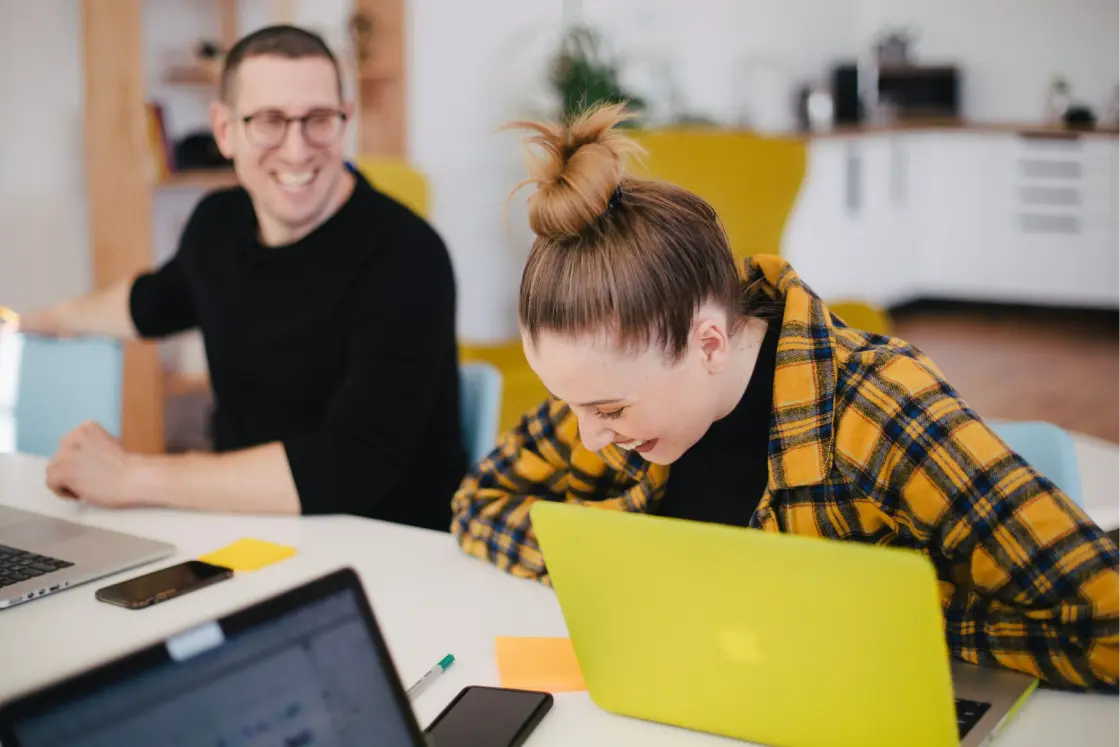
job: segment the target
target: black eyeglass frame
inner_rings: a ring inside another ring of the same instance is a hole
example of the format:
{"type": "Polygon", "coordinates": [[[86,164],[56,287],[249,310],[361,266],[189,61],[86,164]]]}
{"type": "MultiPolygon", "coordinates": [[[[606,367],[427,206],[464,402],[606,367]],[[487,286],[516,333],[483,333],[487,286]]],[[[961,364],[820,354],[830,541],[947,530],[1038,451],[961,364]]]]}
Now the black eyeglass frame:
{"type": "Polygon", "coordinates": [[[314,147],[328,147],[340,142],[349,118],[343,110],[318,109],[299,117],[288,117],[274,110],[264,110],[239,117],[247,137],[254,146],[263,150],[269,150],[277,148],[286,141],[292,123],[298,122],[300,126],[300,133],[305,142],[314,147]],[[253,122],[264,116],[282,119],[284,126],[278,137],[265,143],[253,135],[253,122]],[[327,140],[318,140],[309,136],[308,124],[312,119],[328,116],[338,119],[340,123],[335,134],[327,140]]]}

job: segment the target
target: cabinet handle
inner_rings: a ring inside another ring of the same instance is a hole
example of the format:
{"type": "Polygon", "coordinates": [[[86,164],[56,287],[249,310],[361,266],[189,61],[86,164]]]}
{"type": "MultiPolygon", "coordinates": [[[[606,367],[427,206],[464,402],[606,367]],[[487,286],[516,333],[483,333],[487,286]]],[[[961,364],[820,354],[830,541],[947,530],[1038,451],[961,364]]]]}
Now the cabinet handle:
{"type": "Polygon", "coordinates": [[[849,213],[858,213],[861,207],[862,185],[862,162],[857,144],[852,143],[847,146],[845,153],[845,205],[849,213]]]}
{"type": "Polygon", "coordinates": [[[892,138],[890,146],[890,186],[892,201],[897,205],[905,205],[907,198],[907,180],[908,156],[906,148],[896,140],[892,138]]]}
{"type": "Polygon", "coordinates": [[[1081,233],[1081,224],[1077,216],[1069,215],[1037,214],[1025,214],[1018,215],[1020,229],[1025,233],[1034,234],[1059,234],[1076,235],[1081,233]]]}
{"type": "Polygon", "coordinates": [[[1022,176],[1028,178],[1053,179],[1079,179],[1082,175],[1081,164],[1076,161],[1021,159],[1020,165],[1022,176]]]}
{"type": "Polygon", "coordinates": [[[1074,188],[1041,186],[1020,186],[1019,191],[1019,198],[1021,203],[1026,206],[1055,207],[1081,207],[1081,196],[1079,191],[1074,188]]]}

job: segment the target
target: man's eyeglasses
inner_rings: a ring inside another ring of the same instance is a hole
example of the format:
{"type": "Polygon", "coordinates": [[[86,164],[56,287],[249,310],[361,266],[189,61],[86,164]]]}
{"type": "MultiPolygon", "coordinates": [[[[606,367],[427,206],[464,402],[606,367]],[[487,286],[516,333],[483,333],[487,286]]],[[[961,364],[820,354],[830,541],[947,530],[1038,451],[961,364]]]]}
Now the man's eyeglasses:
{"type": "Polygon", "coordinates": [[[271,149],[280,146],[286,138],[290,124],[294,122],[299,123],[302,136],[309,145],[316,147],[328,147],[337,143],[342,136],[347,118],[345,113],[337,110],[317,110],[300,117],[288,117],[278,111],[265,111],[241,117],[247,137],[253,146],[262,149],[271,149]]]}

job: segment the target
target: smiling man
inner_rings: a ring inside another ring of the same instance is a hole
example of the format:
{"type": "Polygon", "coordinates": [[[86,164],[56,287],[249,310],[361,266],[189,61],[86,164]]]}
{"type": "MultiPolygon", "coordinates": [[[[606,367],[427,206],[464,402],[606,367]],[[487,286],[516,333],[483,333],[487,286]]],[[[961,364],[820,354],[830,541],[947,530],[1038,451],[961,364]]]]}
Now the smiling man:
{"type": "Polygon", "coordinates": [[[353,106],[343,100],[338,63],[320,37],[293,26],[274,26],[250,34],[230,49],[221,78],[220,97],[210,109],[217,146],[232,161],[241,186],[207,195],[198,205],[185,228],[177,253],[161,267],[91,295],[22,318],[22,331],[46,334],[110,334],[122,338],[156,339],[198,327],[203,334],[216,403],[214,454],[146,456],[125,453],[119,443],[96,424],[85,425],[65,437],[48,470],[48,485],[58,494],[108,506],[161,505],[208,510],[272,513],[350,513],[446,531],[450,517],[448,502],[466,467],[459,422],[454,276],[446,248],[430,225],[379,191],[345,163],[342,141],[353,106]]]}

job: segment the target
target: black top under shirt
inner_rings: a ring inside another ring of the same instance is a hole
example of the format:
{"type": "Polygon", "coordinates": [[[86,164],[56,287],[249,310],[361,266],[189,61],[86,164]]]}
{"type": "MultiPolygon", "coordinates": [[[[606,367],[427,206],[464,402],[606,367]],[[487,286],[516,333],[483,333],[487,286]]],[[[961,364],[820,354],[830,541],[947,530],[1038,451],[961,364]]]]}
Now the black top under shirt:
{"type": "Polygon", "coordinates": [[[773,386],[780,321],[770,322],[762,343],[753,373],[740,401],[729,415],[713,423],[703,437],[670,466],[666,491],[653,510],[657,515],[737,526],[747,526],[762,497],[768,481],[768,448],[772,418],[773,386]]]}
{"type": "Polygon", "coordinates": [[[459,416],[459,384],[455,325],[456,291],[451,261],[442,240],[424,220],[373,187],[352,168],[356,183],[353,193],[337,212],[307,236],[289,245],[273,247],[260,244],[255,213],[248,193],[242,187],[215,192],[200,200],[183,233],[177,253],[161,268],[138,278],[131,289],[130,306],[135,327],[144,338],[158,338],[199,327],[203,335],[215,399],[215,449],[229,451],[277,441],[283,443],[304,514],[347,513],[447,531],[451,523],[450,500],[466,469],[459,416]]]}

